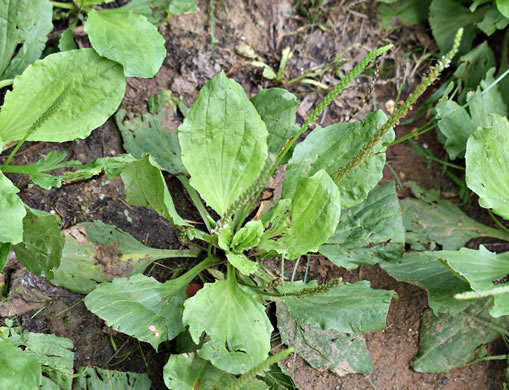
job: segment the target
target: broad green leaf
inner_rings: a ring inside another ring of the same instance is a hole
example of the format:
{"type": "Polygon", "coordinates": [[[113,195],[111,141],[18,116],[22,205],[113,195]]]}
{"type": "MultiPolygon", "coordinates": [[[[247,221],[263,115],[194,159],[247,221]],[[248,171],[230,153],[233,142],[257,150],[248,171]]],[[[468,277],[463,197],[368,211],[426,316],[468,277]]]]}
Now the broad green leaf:
{"type": "Polygon", "coordinates": [[[73,390],[119,390],[123,389],[136,390],[151,390],[151,381],[147,374],[141,373],[125,372],[101,369],[102,368],[87,367],[82,369],[79,376],[76,378],[73,390]]]}
{"type": "Polygon", "coordinates": [[[486,77],[481,81],[480,85],[475,92],[469,92],[467,95],[467,101],[472,120],[477,126],[490,127],[493,117],[489,114],[494,114],[505,117],[507,116],[508,112],[499,89],[498,85],[494,84],[495,79],[494,76],[495,68],[491,68],[486,74],[486,77]]]}
{"type": "Polygon", "coordinates": [[[362,336],[343,333],[330,329],[325,331],[314,325],[297,323],[288,309],[283,303],[277,303],[277,320],[282,342],[295,348],[295,351],[309,363],[314,368],[326,368],[340,376],[355,373],[369,374],[372,370],[372,365],[370,356],[364,340],[362,336]]]}
{"type": "Polygon", "coordinates": [[[123,98],[125,89],[125,79],[120,65],[100,56],[92,49],[79,49],[52,54],[34,63],[15,79],[12,91],[6,94],[4,104],[0,113],[0,136],[4,141],[13,141],[22,139],[28,134],[28,141],[41,141],[62,142],[86,137],[96,128],[104,123],[115,111],[123,98]]]}
{"type": "Polygon", "coordinates": [[[358,205],[343,211],[341,217],[334,233],[319,249],[320,253],[325,256],[335,264],[349,269],[356,268],[360,265],[373,265],[381,261],[388,260],[401,257],[405,242],[405,232],[395,187],[393,182],[389,182],[377,187],[369,193],[368,198],[358,205]]]}
{"type": "Polygon", "coordinates": [[[121,175],[125,188],[126,201],[133,206],[142,206],[152,209],[172,223],[173,225],[180,226],[188,225],[179,215],[176,210],[172,199],[161,171],[151,163],[149,155],[145,154],[141,160],[130,163],[127,167],[123,169],[121,175]]]}
{"type": "Polygon", "coordinates": [[[177,15],[188,12],[192,12],[196,11],[197,7],[196,0],[169,0],[168,12],[173,15],[177,15]]]}
{"type": "Polygon", "coordinates": [[[31,209],[27,209],[27,213],[23,220],[23,241],[13,246],[13,249],[19,262],[31,272],[37,275],[43,274],[49,278],[53,278],[53,271],[59,266],[64,244],[64,237],[60,230],[60,227],[62,223],[59,217],[39,210],[31,209]]]}
{"type": "Polygon", "coordinates": [[[176,132],[169,133],[163,129],[162,121],[165,107],[156,107],[150,109],[150,113],[146,114],[143,118],[135,118],[132,120],[126,120],[126,110],[120,109],[115,115],[115,120],[124,141],[123,146],[126,151],[136,158],[140,159],[144,153],[150,153],[152,157],[159,166],[165,170],[173,174],[182,173],[187,173],[182,163],[180,146],[176,132]]]}
{"type": "Polygon", "coordinates": [[[407,26],[416,24],[426,20],[431,0],[401,0],[396,2],[396,4],[381,4],[377,6],[377,17],[379,20],[379,25],[384,28],[390,30],[398,28],[402,24],[407,26]],[[396,19],[397,23],[394,23],[394,19],[396,19]]]}
{"type": "Polygon", "coordinates": [[[477,126],[471,119],[466,109],[455,102],[450,100],[448,96],[454,85],[450,84],[437,104],[436,109],[438,122],[437,122],[440,132],[445,138],[445,148],[451,159],[453,160],[464,155],[468,138],[476,130],[477,126]]]}
{"type": "Polygon", "coordinates": [[[85,298],[85,303],[88,309],[105,320],[106,324],[115,330],[125,333],[138,339],[149,343],[157,350],[160,343],[174,338],[183,330],[182,321],[183,302],[186,298],[185,286],[171,280],[163,284],[151,278],[139,274],[126,278],[114,279],[112,283],[100,285],[85,298]]]}
{"type": "Polygon", "coordinates": [[[36,357],[23,352],[10,342],[0,338],[0,388],[17,390],[32,389],[38,389],[41,379],[41,365],[36,357]]]}
{"type": "Polygon", "coordinates": [[[209,362],[201,359],[193,353],[187,354],[171,355],[168,361],[164,367],[163,375],[165,384],[169,389],[176,390],[195,390],[198,383],[201,390],[226,389],[236,380],[234,376],[215,367],[209,362]]]}
{"type": "Polygon", "coordinates": [[[502,328],[506,329],[509,325],[509,317],[494,319],[489,315],[489,302],[481,301],[472,305],[465,310],[453,316],[442,314],[437,317],[429,309],[424,314],[421,321],[419,354],[412,364],[414,370],[425,373],[442,373],[467,364],[486,355],[486,350],[480,346],[494,340],[499,337],[500,333],[496,328],[502,328]]]}
{"type": "Polygon", "coordinates": [[[278,362],[265,371],[265,376],[264,380],[271,390],[294,390],[298,389],[298,388],[289,372],[281,362],[278,362]]]}
{"type": "Polygon", "coordinates": [[[487,11],[484,16],[483,20],[477,23],[477,27],[487,35],[489,36],[493,34],[497,30],[501,30],[506,28],[509,24],[509,19],[502,14],[493,4],[487,11]]]}
{"type": "Polygon", "coordinates": [[[232,252],[228,252],[226,256],[229,262],[243,274],[245,275],[249,275],[256,272],[258,269],[258,264],[250,260],[242,254],[236,254],[232,252]]]}
{"type": "Polygon", "coordinates": [[[429,13],[429,21],[432,31],[433,36],[439,47],[441,54],[447,53],[452,47],[457,30],[462,27],[464,28],[460,49],[460,53],[464,53],[468,51],[476,34],[476,29],[475,24],[481,20],[484,15],[484,11],[480,8],[474,12],[463,6],[461,1],[455,0],[432,0],[429,13]]]}
{"type": "Polygon", "coordinates": [[[53,28],[52,21],[52,6],[50,0],[0,0],[0,42],[3,42],[0,51],[0,80],[7,79],[11,79],[20,74],[24,71],[26,67],[36,60],[39,59],[46,44],[47,37],[53,28]]]}
{"type": "MultiPolygon", "coordinates": [[[[12,246],[10,243],[0,243],[0,272],[2,271],[7,263],[9,254],[12,246]]],[[[0,288],[0,295],[2,295],[3,288],[4,287],[0,288]]]]}
{"type": "Polygon", "coordinates": [[[501,230],[486,226],[471,219],[457,206],[452,202],[440,198],[440,192],[436,190],[423,190],[415,183],[411,182],[410,187],[418,199],[407,198],[400,202],[406,233],[406,242],[415,250],[434,249],[436,243],[441,245],[443,250],[457,250],[461,248],[471,239],[477,237],[493,237],[509,241],[509,235],[501,230]]]}
{"type": "MultiPolygon", "coordinates": [[[[463,248],[459,251],[445,251],[435,252],[437,257],[444,261],[456,272],[467,280],[474,291],[478,291],[489,290],[496,286],[501,286],[507,284],[499,284],[497,280],[504,279],[509,273],[509,252],[497,254],[488,251],[485,247],[481,245],[479,250],[475,250],[463,248]]],[[[502,315],[509,315],[509,294],[503,294],[494,296],[495,307],[490,313],[493,317],[498,317],[502,315]]]]}
{"type": "MultiPolygon", "coordinates": [[[[339,123],[323,128],[318,128],[312,131],[303,142],[297,145],[286,170],[282,198],[291,198],[297,189],[297,184],[302,176],[312,176],[323,168],[331,175],[336,172],[353,158],[361,149],[364,145],[387,120],[386,115],[380,110],[368,115],[364,121],[339,123]]],[[[342,207],[347,208],[357,205],[365,199],[370,191],[382,179],[382,171],[385,164],[385,148],[380,145],[374,148],[372,156],[368,158],[350,175],[345,178],[339,187],[342,207]]],[[[390,142],[395,137],[392,129],[383,142],[390,142]]]]}
{"type": "Polygon", "coordinates": [[[298,183],[296,191],[293,195],[290,207],[290,218],[289,229],[286,235],[280,240],[285,247],[289,259],[294,259],[308,252],[317,252],[320,246],[333,234],[341,213],[340,196],[337,187],[328,174],[323,169],[310,177],[302,177],[298,183]]]}
{"type": "Polygon", "coordinates": [[[208,205],[222,216],[229,206],[250,186],[260,173],[267,158],[267,131],[263,121],[239,84],[229,79],[221,72],[212,78],[200,91],[198,96],[184,122],[179,128],[179,138],[182,150],[182,160],[191,176],[190,184],[197,190],[208,205]]]}
{"type": "Polygon", "coordinates": [[[82,164],[80,162],[75,160],[71,161],[63,161],[68,153],[66,152],[59,152],[52,150],[42,159],[33,164],[17,165],[9,165],[2,170],[6,173],[16,173],[28,175],[32,182],[48,190],[52,188],[60,188],[62,184],[63,176],[59,175],[54,175],[46,173],[45,172],[61,168],[72,167],[80,165],[82,164]]]}
{"type": "Polygon", "coordinates": [[[509,18],[509,1],[507,0],[496,0],[496,5],[498,10],[505,18],[509,18]]]}
{"type": "Polygon", "coordinates": [[[129,234],[111,225],[105,224],[99,221],[87,222],[79,224],[67,230],[63,252],[59,267],[54,271],[54,278],[49,281],[53,284],[64,287],[71,291],[86,294],[94,290],[99,283],[111,281],[115,278],[124,277],[143,272],[153,261],[166,258],[183,257],[197,257],[199,250],[179,250],[150,248],[142,244],[129,234]]]}
{"type": "Polygon", "coordinates": [[[153,25],[142,15],[134,13],[116,12],[103,12],[91,10],[88,14],[85,30],[89,36],[91,44],[100,55],[123,65],[125,76],[132,77],[152,78],[159,70],[166,55],[166,50],[164,44],[164,39],[153,25]]]}
{"type": "Polygon", "coordinates": [[[26,214],[25,206],[17,194],[19,192],[18,188],[14,186],[10,180],[0,171],[0,242],[17,244],[23,240],[23,219],[26,214]]]}
{"type": "Polygon", "coordinates": [[[70,339],[63,337],[58,337],[52,334],[47,334],[26,332],[21,335],[11,336],[8,341],[25,348],[24,353],[35,358],[39,363],[41,367],[43,376],[41,384],[43,389],[55,389],[70,390],[72,385],[73,375],[74,352],[72,350],[73,344],[70,339]]]}
{"type": "Polygon", "coordinates": [[[269,154],[278,154],[288,139],[297,133],[299,127],[296,123],[296,112],[299,101],[293,94],[283,89],[277,88],[261,89],[256,96],[251,99],[251,101],[267,127],[268,135],[267,142],[269,154]]]}
{"type": "Polygon", "coordinates": [[[262,221],[256,220],[254,221],[249,221],[246,225],[236,232],[231,241],[231,249],[236,252],[241,252],[252,248],[258,245],[259,242],[264,230],[262,221]]]}
{"type": "Polygon", "coordinates": [[[229,274],[229,279],[207,284],[192,297],[186,301],[183,319],[183,324],[189,326],[189,331],[194,341],[198,343],[204,331],[210,339],[202,347],[198,352],[199,357],[210,361],[216,368],[235,374],[244,373],[266,359],[271,348],[270,343],[270,338],[273,328],[265,312],[264,306],[239,287],[233,276],[229,274]]]}
{"type": "Polygon", "coordinates": [[[333,329],[339,332],[350,333],[362,333],[384,329],[386,325],[386,318],[391,300],[394,294],[392,291],[370,289],[369,281],[360,281],[353,284],[341,284],[317,295],[301,296],[286,296],[285,303],[294,318],[299,324],[307,323],[319,326],[322,330],[333,329]]]}
{"type": "Polygon", "coordinates": [[[428,303],[434,314],[447,313],[453,316],[462,311],[472,302],[468,301],[460,301],[454,298],[454,295],[468,290],[470,285],[461,279],[445,265],[439,260],[440,252],[431,252],[415,252],[405,254],[399,261],[387,262],[381,263],[381,267],[394,278],[417,286],[427,291],[428,299],[428,303]]]}
{"type": "Polygon", "coordinates": [[[466,161],[466,182],[468,187],[479,196],[479,203],[482,207],[492,209],[496,213],[509,220],[509,123],[507,119],[493,114],[492,119],[492,125],[489,127],[480,127],[469,139],[467,144],[466,161]]]}
{"type": "Polygon", "coordinates": [[[454,75],[463,85],[463,89],[458,100],[459,102],[464,103],[468,91],[475,90],[486,76],[487,71],[496,65],[495,57],[486,40],[484,42],[473,49],[459,59],[459,63],[454,75]]]}

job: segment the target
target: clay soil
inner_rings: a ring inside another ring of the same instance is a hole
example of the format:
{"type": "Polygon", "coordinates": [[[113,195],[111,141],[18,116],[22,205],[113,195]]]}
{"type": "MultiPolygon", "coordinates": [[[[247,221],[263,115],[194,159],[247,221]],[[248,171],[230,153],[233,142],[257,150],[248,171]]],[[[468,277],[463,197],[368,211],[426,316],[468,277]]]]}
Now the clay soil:
{"type": "MultiPolygon", "coordinates": [[[[173,17],[160,31],[165,36],[168,55],[159,73],[152,79],[128,79],[128,87],[122,107],[134,116],[146,111],[146,99],[162,89],[169,89],[189,106],[194,101],[201,86],[220,69],[242,84],[250,97],[263,87],[284,86],[301,99],[297,120],[302,123],[325,93],[316,85],[290,81],[309,71],[331,63],[339,56],[337,64],[315,80],[330,86],[339,81],[339,72],[346,73],[371,49],[392,42],[396,48],[383,60],[379,79],[375,81],[373,71],[360,78],[333,103],[313,126],[323,126],[348,118],[374,85],[376,107],[386,111],[401,87],[403,98],[418,83],[422,73],[430,63],[419,64],[418,59],[422,54],[436,49],[426,24],[388,32],[377,27],[375,1],[325,0],[319,9],[310,8],[310,1],[218,0],[212,10],[208,1],[199,1],[198,12],[173,17]],[[263,77],[261,70],[250,65],[251,60],[245,54],[248,46],[257,58],[277,70],[283,49],[289,47],[293,52],[282,82],[278,84],[263,77]],[[415,47],[422,48],[403,62],[401,55],[415,47]],[[216,44],[211,44],[211,31],[216,44]],[[309,13],[299,9],[300,3],[309,13]]],[[[321,258],[315,258],[311,265],[311,277],[322,283],[340,276],[346,281],[369,280],[374,288],[396,290],[399,299],[392,302],[386,330],[365,335],[375,370],[368,376],[358,375],[339,377],[332,373],[313,369],[300,359],[288,359],[285,363],[301,390],[317,389],[330,390],[349,389],[405,390],[416,389],[465,390],[502,389],[505,378],[505,364],[495,361],[483,362],[444,374],[420,374],[411,370],[410,363],[418,351],[420,318],[427,305],[425,292],[413,286],[395,281],[378,267],[362,267],[354,271],[346,271],[321,258]]],[[[35,332],[50,332],[73,339],[75,349],[75,366],[93,366],[150,373],[154,389],[166,389],[160,376],[172,345],[161,346],[158,354],[148,345],[141,345],[124,335],[112,332],[104,323],[85,308],[82,296],[51,285],[43,278],[30,275],[12,258],[6,270],[11,297],[16,289],[15,297],[8,306],[0,305],[0,321],[6,316],[12,317],[25,329],[35,332]]],[[[89,181],[71,184],[48,191],[36,187],[28,188],[23,177],[9,176],[22,188],[21,197],[31,207],[53,212],[61,217],[65,228],[84,221],[100,220],[120,227],[148,246],[160,248],[179,247],[178,232],[155,213],[143,208],[129,206],[123,200],[123,188],[120,179],[109,180],[101,176],[89,181]]],[[[411,152],[407,142],[389,148],[384,180],[396,180],[400,197],[410,196],[405,183],[412,180],[427,188],[439,188],[453,200],[457,199],[457,189],[437,166],[411,152]]],[[[87,139],[59,144],[40,143],[26,144],[16,156],[17,164],[37,161],[51,150],[66,150],[69,158],[87,162],[96,158],[123,153],[121,137],[113,121],[109,120],[87,139]]],[[[177,180],[168,176],[169,187],[180,214],[190,220],[198,220],[177,180]]],[[[163,280],[180,267],[186,266],[183,260],[166,260],[152,270],[152,275],[163,280]]],[[[438,156],[445,157],[433,131],[415,140],[421,145],[426,145],[438,156]]],[[[475,199],[467,210],[475,218],[490,225],[490,221],[475,205],[475,199]]],[[[488,346],[489,354],[505,354],[505,345],[500,340],[488,346]]],[[[181,122],[180,116],[173,116],[166,123],[168,130],[174,130],[181,122]]],[[[355,116],[360,120],[373,108],[373,100],[370,94],[368,105],[355,116]]],[[[418,125],[397,127],[397,137],[404,135],[418,125]]],[[[487,240],[482,242],[491,250],[500,250],[501,243],[487,240]]],[[[86,39],[77,36],[81,45],[87,46],[86,39]]]]}

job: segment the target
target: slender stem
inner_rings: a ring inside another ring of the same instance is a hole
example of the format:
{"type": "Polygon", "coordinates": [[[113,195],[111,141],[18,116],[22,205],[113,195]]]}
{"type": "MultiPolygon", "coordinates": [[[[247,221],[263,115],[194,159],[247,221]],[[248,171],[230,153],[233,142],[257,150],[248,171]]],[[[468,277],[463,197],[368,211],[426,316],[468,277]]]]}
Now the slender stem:
{"type": "Polygon", "coordinates": [[[488,209],[488,212],[490,216],[497,226],[506,233],[508,233],[509,235],[509,228],[508,228],[501,223],[499,219],[495,216],[491,209],[488,209]]]}
{"type": "Polygon", "coordinates": [[[51,1],[51,4],[55,7],[65,9],[72,10],[76,9],[76,6],[73,4],[65,3],[57,1],[51,1]]]}
{"type": "Polygon", "coordinates": [[[213,230],[210,225],[210,220],[213,220],[203,204],[198,194],[194,188],[190,184],[188,178],[182,175],[176,176],[183,185],[190,197],[192,202],[198,211],[209,233],[213,230]]]}
{"type": "Polygon", "coordinates": [[[268,368],[279,361],[284,359],[294,352],[294,348],[289,348],[276,354],[271,356],[263,362],[250,370],[244,374],[231,385],[227,390],[238,390],[246,388],[250,381],[253,380],[258,373],[268,368]]]}
{"type": "Polygon", "coordinates": [[[14,149],[11,152],[6,161],[5,161],[0,169],[1,171],[5,170],[14,156],[24,143],[27,139],[30,134],[31,133],[27,133],[24,138],[20,141],[18,143],[14,149]]]}

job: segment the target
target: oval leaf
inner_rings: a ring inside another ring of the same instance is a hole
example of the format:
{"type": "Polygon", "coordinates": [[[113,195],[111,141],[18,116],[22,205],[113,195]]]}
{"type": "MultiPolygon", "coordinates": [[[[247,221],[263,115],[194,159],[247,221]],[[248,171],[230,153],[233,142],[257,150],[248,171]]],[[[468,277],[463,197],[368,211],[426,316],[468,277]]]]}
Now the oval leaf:
{"type": "MultiPolygon", "coordinates": [[[[386,115],[381,111],[372,112],[363,122],[339,123],[323,128],[318,128],[311,132],[302,143],[296,146],[293,156],[288,165],[284,182],[282,198],[291,198],[296,191],[298,182],[302,176],[311,176],[322,169],[331,175],[347,164],[361,149],[365,144],[387,120],[386,115]]],[[[381,179],[386,157],[384,145],[378,145],[373,150],[373,155],[365,160],[354,172],[346,177],[339,187],[341,195],[342,208],[349,208],[362,202],[381,179]]],[[[390,142],[394,137],[393,130],[384,138],[384,142],[390,142]]]]}
{"type": "Polygon", "coordinates": [[[4,105],[0,114],[0,136],[4,142],[20,140],[30,133],[28,141],[41,141],[62,142],[86,137],[96,128],[101,125],[115,112],[123,97],[125,90],[125,79],[120,65],[97,55],[93,49],[79,49],[53,54],[29,66],[22,75],[15,79],[12,92],[6,94],[4,105]]]}
{"type": "Polygon", "coordinates": [[[491,208],[496,213],[509,220],[509,122],[506,118],[496,115],[492,115],[493,121],[491,127],[480,127],[469,139],[467,144],[466,161],[466,181],[469,188],[479,196],[479,204],[485,208],[491,208]]]}
{"type": "Polygon", "coordinates": [[[157,28],[153,25],[143,15],[127,12],[99,12],[92,9],[88,15],[88,19],[85,25],[85,30],[89,36],[91,44],[100,55],[124,65],[124,72],[127,77],[136,77],[151,78],[158,72],[166,55],[166,50],[164,44],[164,38],[158,33],[157,28]]]}
{"type": "Polygon", "coordinates": [[[283,238],[288,254],[288,259],[294,259],[303,254],[310,251],[314,252],[318,251],[319,247],[333,234],[338,223],[341,211],[339,190],[328,174],[323,169],[311,177],[304,177],[298,182],[297,189],[293,197],[290,207],[290,228],[287,235],[283,238]]]}
{"type": "Polygon", "coordinates": [[[206,332],[210,339],[199,351],[199,356],[210,361],[218,368],[234,374],[240,374],[246,372],[266,359],[270,350],[270,336],[273,328],[265,312],[264,306],[255,300],[247,293],[240,289],[235,280],[230,279],[205,285],[196,295],[185,302],[183,321],[185,325],[189,325],[189,331],[194,341],[198,343],[203,332],[206,332]]]}
{"type": "Polygon", "coordinates": [[[191,185],[198,190],[209,206],[222,215],[226,210],[253,182],[258,176],[267,158],[267,131],[263,121],[239,84],[229,79],[221,72],[213,78],[203,87],[184,122],[179,128],[179,138],[182,149],[182,160],[191,176],[191,185]]]}

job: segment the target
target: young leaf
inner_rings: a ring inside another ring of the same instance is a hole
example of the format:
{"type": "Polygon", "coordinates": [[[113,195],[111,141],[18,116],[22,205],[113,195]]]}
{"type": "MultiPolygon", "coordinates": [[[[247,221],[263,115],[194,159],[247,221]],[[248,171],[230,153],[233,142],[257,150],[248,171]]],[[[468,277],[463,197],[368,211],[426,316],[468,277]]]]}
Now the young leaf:
{"type": "Polygon", "coordinates": [[[480,127],[469,139],[467,144],[466,161],[466,178],[467,186],[480,197],[479,204],[485,208],[491,208],[496,213],[509,220],[509,121],[504,117],[493,115],[491,127],[480,127]]]}
{"type": "Polygon", "coordinates": [[[445,148],[451,159],[453,160],[464,155],[468,138],[477,128],[476,124],[472,121],[466,109],[455,102],[450,100],[448,96],[453,87],[452,82],[447,88],[436,107],[437,117],[438,121],[437,123],[441,134],[445,137],[445,148]]]}
{"type": "Polygon", "coordinates": [[[54,278],[49,281],[53,284],[64,287],[71,291],[86,294],[94,290],[99,283],[111,281],[115,278],[124,277],[143,272],[154,261],[159,259],[179,257],[197,257],[199,250],[166,250],[146,247],[129,234],[111,225],[105,224],[99,221],[90,223],[86,222],[77,225],[67,230],[63,252],[59,267],[54,272],[54,278]]]}
{"type": "MultiPolygon", "coordinates": [[[[296,190],[298,181],[304,176],[311,176],[323,168],[331,175],[337,171],[356,155],[366,142],[387,120],[386,116],[381,110],[370,114],[363,122],[339,123],[323,128],[318,128],[312,131],[303,142],[297,145],[287,168],[283,188],[282,198],[291,198],[296,190]]],[[[373,149],[373,155],[365,160],[352,174],[346,177],[339,187],[341,198],[342,208],[348,208],[360,203],[366,198],[369,192],[382,179],[382,171],[385,164],[385,148],[381,144],[373,149]]],[[[394,137],[392,129],[384,141],[390,142],[394,137]]]]}
{"type": "Polygon", "coordinates": [[[335,232],[319,249],[320,253],[325,256],[335,264],[349,269],[356,268],[360,265],[373,265],[381,261],[400,258],[403,251],[405,240],[405,232],[402,221],[400,209],[394,183],[390,182],[377,187],[369,193],[368,198],[358,205],[343,211],[335,232]]]}
{"type": "Polygon", "coordinates": [[[59,152],[52,150],[42,159],[33,164],[17,165],[9,165],[3,169],[3,172],[24,174],[28,175],[32,182],[48,190],[52,188],[60,188],[62,184],[63,176],[59,175],[53,175],[45,173],[46,172],[61,168],[72,167],[80,165],[82,164],[78,161],[63,161],[68,153],[64,152],[59,152]]]}
{"type": "Polygon", "coordinates": [[[342,376],[353,373],[358,373],[369,374],[373,369],[370,356],[364,340],[362,336],[343,333],[331,329],[327,330],[322,330],[318,326],[310,324],[298,324],[293,317],[291,313],[283,303],[277,303],[277,320],[282,342],[295,348],[295,351],[309,363],[314,368],[326,368],[338,375],[342,376]]]}
{"type": "Polygon", "coordinates": [[[64,244],[64,237],[60,230],[61,222],[59,217],[43,211],[28,208],[27,213],[23,220],[23,242],[13,246],[13,249],[19,262],[31,272],[37,275],[45,274],[48,278],[53,278],[53,271],[59,266],[64,244]]]}
{"type": "Polygon", "coordinates": [[[100,55],[123,65],[125,76],[132,77],[152,78],[159,70],[166,55],[166,50],[164,44],[164,38],[158,33],[157,28],[148,21],[145,16],[136,13],[114,12],[104,12],[91,10],[88,14],[85,30],[89,36],[91,44],[100,55]]]}
{"type": "Polygon", "coordinates": [[[187,354],[171,355],[168,361],[164,367],[163,375],[165,384],[169,389],[178,390],[194,390],[198,384],[199,388],[204,390],[211,389],[225,389],[232,384],[235,380],[234,376],[215,367],[209,362],[201,359],[193,353],[187,354]]]}
{"type": "Polygon", "coordinates": [[[231,241],[231,249],[234,251],[239,253],[257,246],[263,233],[263,225],[261,221],[257,220],[253,221],[249,221],[246,225],[236,232],[231,241]]]}
{"type": "Polygon", "coordinates": [[[434,249],[435,243],[440,244],[443,250],[457,250],[461,248],[471,239],[477,237],[493,237],[509,241],[509,235],[502,231],[479,223],[468,217],[460,208],[450,201],[440,198],[439,190],[423,190],[416,183],[410,182],[409,185],[417,199],[406,198],[400,202],[406,233],[406,242],[415,250],[434,249]]]}
{"type": "Polygon", "coordinates": [[[65,51],[78,49],[78,48],[74,39],[73,33],[71,29],[67,28],[69,29],[66,30],[60,35],[58,43],[58,47],[59,51],[65,51]]]}
{"type": "Polygon", "coordinates": [[[317,295],[301,296],[286,296],[285,304],[291,313],[293,318],[299,323],[307,323],[317,325],[323,330],[330,329],[346,333],[362,333],[384,329],[386,325],[386,318],[391,300],[394,294],[392,291],[370,289],[369,281],[360,281],[353,284],[341,284],[317,295]]]}
{"type": "Polygon", "coordinates": [[[236,254],[232,252],[228,252],[226,256],[229,262],[243,274],[245,275],[249,275],[256,272],[258,269],[258,265],[256,262],[250,261],[247,257],[242,254],[236,254]]]}
{"type": "Polygon", "coordinates": [[[206,342],[198,352],[199,357],[210,360],[215,367],[233,374],[242,374],[266,359],[270,350],[270,337],[273,329],[266,315],[264,306],[239,287],[234,278],[229,275],[229,279],[205,285],[196,295],[185,302],[183,321],[184,325],[188,325],[193,340],[198,343],[203,333],[207,334],[210,340],[206,342]]]}
{"type": "Polygon", "coordinates": [[[161,171],[151,163],[149,155],[145,154],[141,160],[130,163],[123,170],[121,175],[125,188],[126,201],[133,206],[142,206],[152,209],[176,226],[183,226],[188,225],[179,215],[176,210],[172,199],[161,171]]]}
{"type": "Polygon", "coordinates": [[[302,177],[299,181],[290,206],[290,226],[286,235],[280,240],[284,246],[289,259],[294,259],[308,252],[316,252],[319,248],[333,233],[339,219],[341,211],[339,190],[328,174],[324,170],[320,170],[311,177],[302,177]]]}
{"type": "Polygon", "coordinates": [[[73,373],[74,353],[72,352],[73,344],[70,339],[63,337],[58,337],[52,334],[47,334],[27,332],[23,332],[23,334],[9,337],[8,341],[25,348],[24,353],[35,358],[39,363],[43,373],[41,385],[43,389],[51,389],[55,388],[62,389],[71,389],[73,377],[73,373]]]}
{"type": "Polygon", "coordinates": [[[91,367],[80,368],[81,372],[80,375],[76,378],[73,390],[108,390],[113,389],[146,390],[150,390],[152,384],[147,374],[128,372],[124,372],[91,367]]]}
{"type": "Polygon", "coordinates": [[[0,388],[9,389],[38,389],[42,378],[41,371],[41,365],[35,357],[25,353],[19,349],[12,343],[0,338],[0,388]]]}
{"type": "Polygon", "coordinates": [[[19,192],[18,188],[14,186],[10,180],[0,171],[0,242],[17,244],[23,240],[23,219],[26,214],[25,206],[17,194],[19,192]]]}
{"type": "Polygon", "coordinates": [[[401,260],[397,261],[381,263],[381,267],[390,275],[397,280],[406,282],[417,286],[427,291],[428,299],[428,303],[434,314],[447,313],[452,316],[462,311],[470,305],[471,301],[460,301],[454,298],[454,295],[468,290],[470,285],[460,278],[446,265],[439,261],[440,252],[431,252],[422,252],[406,253],[401,260]]]}
{"type": "Polygon", "coordinates": [[[503,317],[499,319],[493,319],[489,314],[489,302],[481,301],[472,305],[460,313],[453,316],[442,314],[437,317],[429,310],[424,313],[421,324],[420,335],[419,355],[412,363],[412,368],[418,372],[429,373],[438,373],[447,372],[455,368],[466,365],[472,361],[485,356],[486,352],[481,346],[494,340],[500,336],[499,328],[507,328],[509,324],[509,317],[503,317]]]}
{"type": "Polygon", "coordinates": [[[40,57],[47,41],[47,36],[53,28],[52,21],[52,6],[50,0],[3,0],[0,4],[0,18],[2,22],[0,26],[0,41],[2,41],[2,49],[0,49],[0,80],[8,79],[12,79],[23,72],[25,68],[40,57]]]}
{"type": "Polygon", "coordinates": [[[99,158],[79,167],[78,169],[72,172],[64,172],[61,180],[68,181],[74,181],[85,180],[104,172],[108,179],[119,177],[122,171],[129,163],[136,162],[137,159],[128,154],[121,154],[116,156],[99,158]]]}
{"type": "Polygon", "coordinates": [[[4,142],[23,139],[28,134],[29,141],[41,141],[62,142],[86,137],[96,128],[104,123],[118,107],[124,95],[125,89],[125,79],[120,65],[100,56],[92,49],[81,49],[52,54],[34,63],[15,79],[12,91],[6,93],[4,104],[0,113],[0,136],[4,142]]]}
{"type": "Polygon", "coordinates": [[[184,122],[179,128],[179,138],[182,150],[182,160],[191,176],[191,185],[197,190],[208,205],[222,216],[227,209],[253,182],[261,171],[267,158],[267,131],[264,123],[247,97],[241,86],[221,72],[215,76],[201,89],[197,98],[184,122]]]}
{"type": "Polygon", "coordinates": [[[287,140],[297,133],[299,127],[296,123],[296,112],[299,101],[293,94],[283,89],[277,88],[261,89],[256,96],[251,99],[251,101],[264,122],[266,126],[268,133],[267,143],[268,147],[268,152],[272,154],[278,154],[287,140]]]}
{"type": "Polygon", "coordinates": [[[112,283],[100,285],[85,298],[85,303],[88,309],[105,320],[106,324],[114,329],[149,343],[157,350],[160,343],[174,338],[183,330],[182,319],[183,302],[187,298],[185,287],[171,280],[163,284],[151,278],[139,274],[126,278],[115,279],[112,283]]]}

